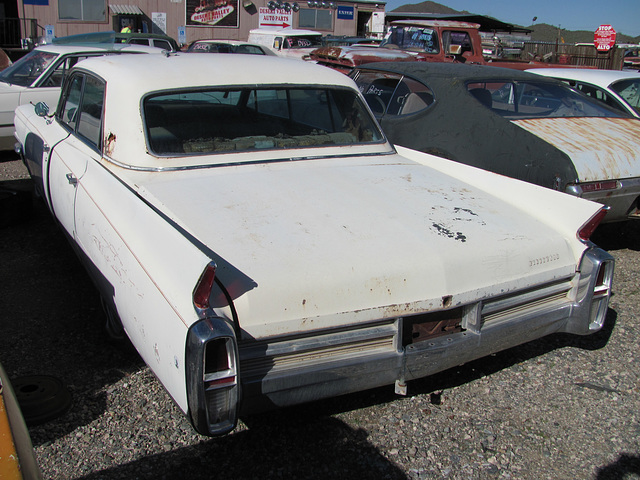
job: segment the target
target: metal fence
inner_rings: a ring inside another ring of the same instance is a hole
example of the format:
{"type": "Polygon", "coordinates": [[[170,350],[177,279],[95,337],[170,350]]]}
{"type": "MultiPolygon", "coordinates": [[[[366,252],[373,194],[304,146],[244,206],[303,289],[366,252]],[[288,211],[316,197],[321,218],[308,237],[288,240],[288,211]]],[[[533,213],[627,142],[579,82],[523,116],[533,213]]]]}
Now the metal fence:
{"type": "Polygon", "coordinates": [[[621,70],[623,65],[624,49],[615,47],[606,52],[598,52],[593,45],[568,44],[549,42],[525,42],[521,57],[524,60],[538,60],[553,63],[572,65],[583,65],[595,67],[601,69],[606,69],[621,70]]]}
{"type": "Polygon", "coordinates": [[[37,39],[39,33],[36,19],[24,18],[26,19],[14,18],[0,18],[0,45],[3,48],[22,48],[22,38],[29,38],[33,40],[37,39]]]}

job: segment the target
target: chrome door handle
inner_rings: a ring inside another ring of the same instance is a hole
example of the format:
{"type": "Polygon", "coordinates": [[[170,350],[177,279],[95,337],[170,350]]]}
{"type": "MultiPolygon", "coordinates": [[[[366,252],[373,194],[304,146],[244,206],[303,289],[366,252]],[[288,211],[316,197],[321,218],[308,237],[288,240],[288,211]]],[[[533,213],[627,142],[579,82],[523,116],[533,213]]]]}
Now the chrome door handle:
{"type": "Polygon", "coordinates": [[[77,179],[72,173],[65,174],[69,184],[74,185],[76,185],[78,180],[77,179]]]}

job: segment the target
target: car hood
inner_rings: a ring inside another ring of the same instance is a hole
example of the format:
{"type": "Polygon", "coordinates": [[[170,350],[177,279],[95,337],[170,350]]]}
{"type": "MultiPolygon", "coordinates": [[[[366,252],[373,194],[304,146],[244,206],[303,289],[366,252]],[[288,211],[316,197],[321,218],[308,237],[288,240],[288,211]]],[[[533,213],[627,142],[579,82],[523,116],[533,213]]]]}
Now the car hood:
{"type": "Polygon", "coordinates": [[[640,123],[639,119],[590,117],[578,118],[552,118],[517,120],[512,122],[551,144],[568,155],[572,162],[578,175],[578,181],[583,182],[640,177],[640,123]]]}
{"type": "MultiPolygon", "coordinates": [[[[573,274],[584,245],[573,238],[571,242],[549,225],[554,213],[541,221],[490,194],[442,172],[395,155],[385,155],[383,159],[365,158],[299,160],[276,164],[238,165],[186,171],[153,173],[129,172],[131,183],[141,196],[212,250],[210,254],[218,266],[217,275],[230,292],[244,332],[256,338],[288,332],[330,327],[465,304],[480,298],[498,295],[573,274]]],[[[525,184],[522,189],[535,192],[534,196],[523,194],[526,202],[536,203],[535,195],[558,195],[555,207],[565,198],[589,204],[589,215],[573,214],[578,225],[586,221],[596,204],[525,184]]],[[[487,175],[499,182],[519,182],[492,174],[487,175]]],[[[222,294],[214,303],[222,309],[226,303],[222,294]]]]}

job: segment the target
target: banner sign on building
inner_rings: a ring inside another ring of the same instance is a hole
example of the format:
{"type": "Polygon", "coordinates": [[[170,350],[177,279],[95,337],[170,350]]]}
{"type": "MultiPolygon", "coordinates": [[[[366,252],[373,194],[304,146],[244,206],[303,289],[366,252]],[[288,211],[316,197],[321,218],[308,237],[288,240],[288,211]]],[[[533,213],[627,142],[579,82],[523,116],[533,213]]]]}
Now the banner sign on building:
{"type": "Polygon", "coordinates": [[[337,18],[339,19],[350,20],[354,20],[354,7],[350,6],[338,6],[337,11],[337,18]]]}
{"type": "Polygon", "coordinates": [[[259,7],[259,28],[272,27],[284,29],[287,28],[292,28],[293,20],[293,14],[291,10],[288,11],[284,9],[271,9],[264,7],[259,7]]]}
{"type": "Polygon", "coordinates": [[[187,26],[193,26],[238,27],[238,14],[239,0],[186,0],[186,12],[187,26]]]}

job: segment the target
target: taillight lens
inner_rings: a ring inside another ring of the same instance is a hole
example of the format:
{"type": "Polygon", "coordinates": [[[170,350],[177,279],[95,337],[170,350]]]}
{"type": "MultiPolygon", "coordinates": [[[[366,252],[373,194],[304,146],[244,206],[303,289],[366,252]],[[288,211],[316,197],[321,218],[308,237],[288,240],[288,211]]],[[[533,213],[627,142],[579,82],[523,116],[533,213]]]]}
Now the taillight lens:
{"type": "Polygon", "coordinates": [[[210,307],[210,298],[211,292],[215,278],[216,264],[212,262],[208,264],[200,278],[193,293],[193,302],[196,308],[204,310],[210,307]]]}
{"type": "Polygon", "coordinates": [[[607,180],[609,181],[604,181],[580,184],[580,187],[584,193],[594,192],[598,191],[607,190],[612,190],[617,188],[618,184],[616,180],[607,180]]]}
{"type": "Polygon", "coordinates": [[[220,338],[208,342],[205,351],[205,363],[203,379],[203,383],[208,421],[210,430],[225,429],[235,424],[238,395],[236,356],[233,338],[220,338]]]}
{"type": "Polygon", "coordinates": [[[584,241],[588,241],[595,230],[602,221],[606,215],[608,209],[607,207],[603,207],[593,216],[578,230],[577,235],[580,240],[584,241]]]}

